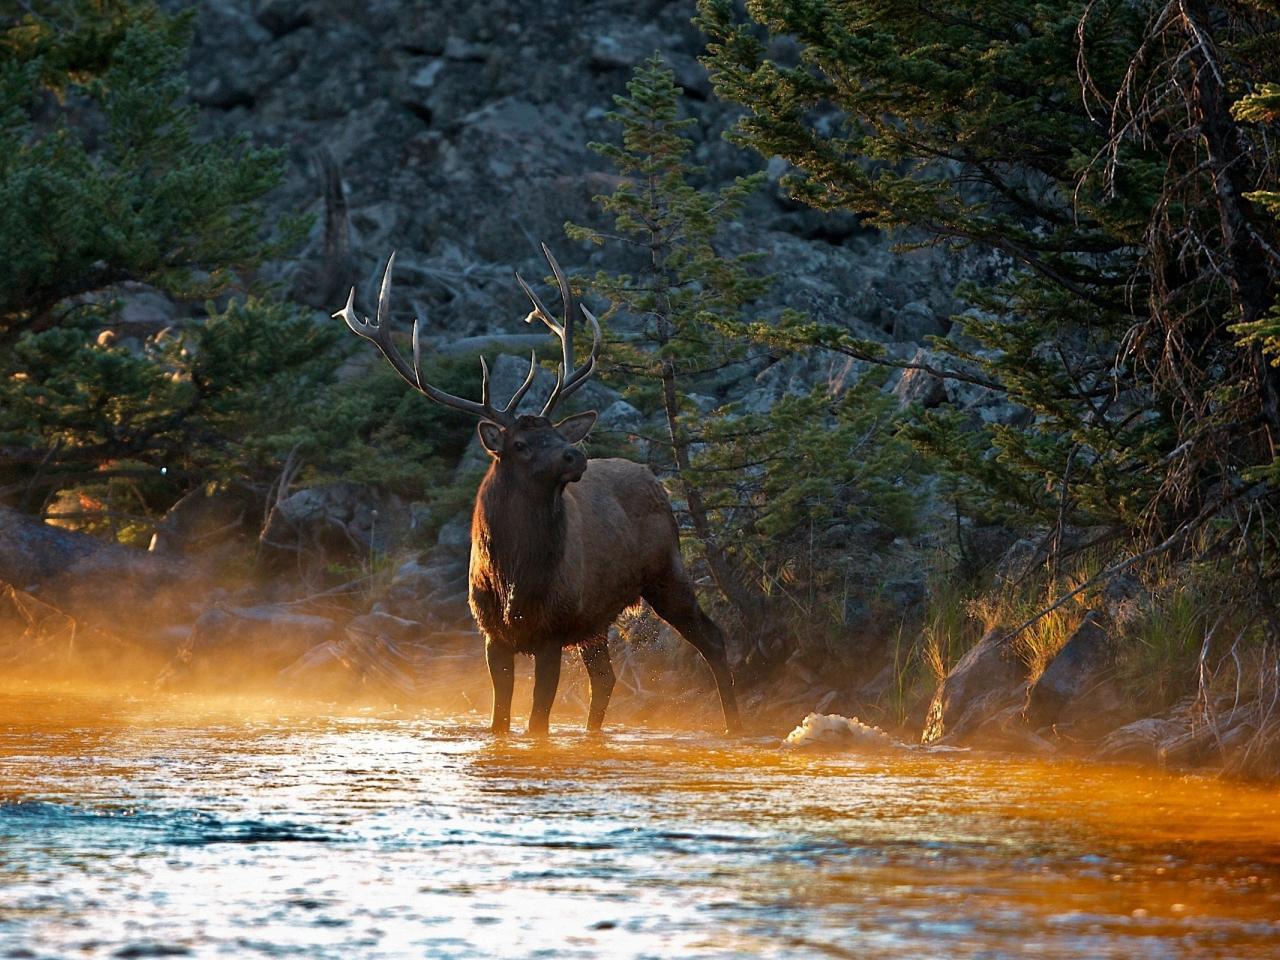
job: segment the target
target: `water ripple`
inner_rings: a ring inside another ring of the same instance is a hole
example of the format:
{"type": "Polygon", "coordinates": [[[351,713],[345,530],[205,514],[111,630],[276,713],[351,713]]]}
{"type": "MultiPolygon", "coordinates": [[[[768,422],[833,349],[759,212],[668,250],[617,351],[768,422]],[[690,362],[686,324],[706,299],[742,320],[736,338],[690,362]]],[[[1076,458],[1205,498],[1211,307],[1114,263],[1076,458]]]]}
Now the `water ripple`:
{"type": "Polygon", "coordinates": [[[702,735],[627,730],[600,740],[560,730],[550,742],[492,741],[471,721],[387,717],[180,719],[158,706],[142,717],[27,700],[9,707],[14,720],[0,729],[0,956],[401,958],[406,957],[925,957],[1272,958],[1280,954],[1280,800],[1273,792],[1129,769],[962,755],[800,757],[775,751],[771,742],[727,743],[702,735]]]}

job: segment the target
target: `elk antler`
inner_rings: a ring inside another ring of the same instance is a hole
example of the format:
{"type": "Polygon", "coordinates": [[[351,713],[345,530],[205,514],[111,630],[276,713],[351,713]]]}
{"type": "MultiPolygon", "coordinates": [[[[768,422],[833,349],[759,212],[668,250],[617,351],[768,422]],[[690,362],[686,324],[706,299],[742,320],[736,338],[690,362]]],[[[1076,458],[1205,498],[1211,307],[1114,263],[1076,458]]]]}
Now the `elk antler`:
{"type": "Polygon", "coordinates": [[[389,297],[395,253],[391,253],[384,271],[375,320],[360,320],[353,309],[355,289],[351,289],[346,306],[331,316],[342,318],[353,332],[376,345],[399,375],[412,386],[434,401],[450,408],[509,427],[513,425],[518,405],[533,384],[536,373],[536,351],[532,352],[529,371],[524,381],[503,409],[497,410],[490,402],[488,367],[483,355],[480,359],[482,370],[481,403],[454,396],[422,380],[420,357],[419,319],[415,318],[412,329],[413,365],[409,364],[392,343],[389,321],[389,297]]]}
{"type": "Polygon", "coordinates": [[[558,324],[528,284],[516,272],[516,280],[535,306],[525,318],[526,324],[537,317],[558,337],[562,345],[563,362],[558,366],[556,383],[542,411],[542,416],[548,416],[559,402],[581,386],[593,373],[601,346],[602,336],[598,321],[586,307],[577,303],[568,281],[547,245],[543,243],[541,248],[558,283],[564,308],[564,322],[558,324]],[[581,311],[593,328],[593,344],[587,363],[574,369],[573,326],[577,309],[581,311]]]}

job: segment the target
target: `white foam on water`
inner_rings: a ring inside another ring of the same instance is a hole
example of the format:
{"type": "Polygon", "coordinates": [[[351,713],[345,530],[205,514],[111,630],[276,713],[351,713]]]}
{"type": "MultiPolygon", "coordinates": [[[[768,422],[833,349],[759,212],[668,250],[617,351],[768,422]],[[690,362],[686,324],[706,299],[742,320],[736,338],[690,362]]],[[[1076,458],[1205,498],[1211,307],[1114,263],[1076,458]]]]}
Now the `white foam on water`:
{"type": "Polygon", "coordinates": [[[862,723],[857,718],[811,713],[784,739],[782,746],[787,749],[832,748],[869,752],[880,752],[908,750],[911,746],[890,736],[879,728],[862,723]]]}

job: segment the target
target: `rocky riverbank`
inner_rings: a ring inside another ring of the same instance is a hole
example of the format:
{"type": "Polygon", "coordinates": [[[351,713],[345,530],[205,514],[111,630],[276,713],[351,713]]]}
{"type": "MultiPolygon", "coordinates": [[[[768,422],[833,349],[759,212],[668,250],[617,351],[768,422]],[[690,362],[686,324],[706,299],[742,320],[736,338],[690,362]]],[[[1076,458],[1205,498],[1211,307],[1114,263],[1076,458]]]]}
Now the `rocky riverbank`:
{"type": "MultiPolygon", "coordinates": [[[[40,682],[49,678],[175,692],[264,695],[431,710],[488,710],[488,682],[479,638],[465,605],[465,567],[468,545],[462,522],[446,525],[432,549],[404,553],[408,559],[369,582],[361,580],[311,592],[298,580],[218,582],[202,553],[148,553],[120,548],[4,511],[0,517],[5,542],[18,548],[0,552],[0,578],[10,582],[0,596],[0,663],[10,681],[40,682]],[[32,568],[29,556],[47,557],[44,568],[32,568]],[[26,590],[11,584],[25,576],[26,590]]],[[[869,645],[865,669],[825,676],[800,650],[763,678],[737,660],[745,716],[753,733],[782,735],[808,712],[853,714],[881,724],[906,742],[1137,762],[1177,768],[1222,768],[1258,774],[1268,769],[1256,737],[1268,719],[1262,701],[1190,698],[1148,717],[1117,674],[1116,623],[1143,599],[1113,592],[1110,607],[1088,612],[1058,651],[1036,672],[1030,668],[1009,626],[989,629],[948,671],[932,692],[918,686],[897,720],[890,702],[902,671],[869,645]]],[[[715,689],[695,653],[655,617],[643,611],[625,616],[609,639],[619,680],[611,717],[613,724],[658,723],[715,726],[715,689]]],[[[349,487],[295,494],[314,509],[296,513],[286,507],[292,543],[314,551],[324,532],[341,531],[348,550],[372,537],[368,491],[349,487]]],[[[586,681],[573,657],[568,659],[557,714],[563,724],[586,709],[586,681]]]]}

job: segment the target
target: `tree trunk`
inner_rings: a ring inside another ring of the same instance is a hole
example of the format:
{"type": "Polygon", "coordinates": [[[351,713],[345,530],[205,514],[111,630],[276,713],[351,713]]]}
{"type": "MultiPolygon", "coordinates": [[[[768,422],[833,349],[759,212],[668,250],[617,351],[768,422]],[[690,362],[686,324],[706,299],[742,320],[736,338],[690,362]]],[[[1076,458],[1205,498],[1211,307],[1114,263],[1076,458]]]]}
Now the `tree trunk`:
{"type": "MultiPolygon", "coordinates": [[[[1207,33],[1211,20],[1208,5],[1198,0],[1187,0],[1184,22],[1188,33],[1188,58],[1196,69],[1191,99],[1192,115],[1207,156],[1222,237],[1224,273],[1239,310],[1239,321],[1247,323],[1261,319],[1276,302],[1274,278],[1277,265],[1274,254],[1262,243],[1254,207],[1245,194],[1254,187],[1249,178],[1255,168],[1247,139],[1230,114],[1231,97],[1223,82],[1207,33]]],[[[1270,364],[1258,344],[1251,351],[1251,361],[1259,392],[1262,412],[1269,431],[1273,456],[1280,433],[1280,370],[1270,364]]]]}
{"type": "Polygon", "coordinates": [[[712,532],[705,505],[699,491],[688,479],[691,464],[688,441],[682,436],[679,423],[679,406],[674,363],[668,358],[662,361],[662,381],[664,406],[679,485],[687,504],[694,531],[703,547],[703,553],[716,586],[746,622],[753,619],[760,611],[762,605],[741,582],[719,542],[712,532]]]}

